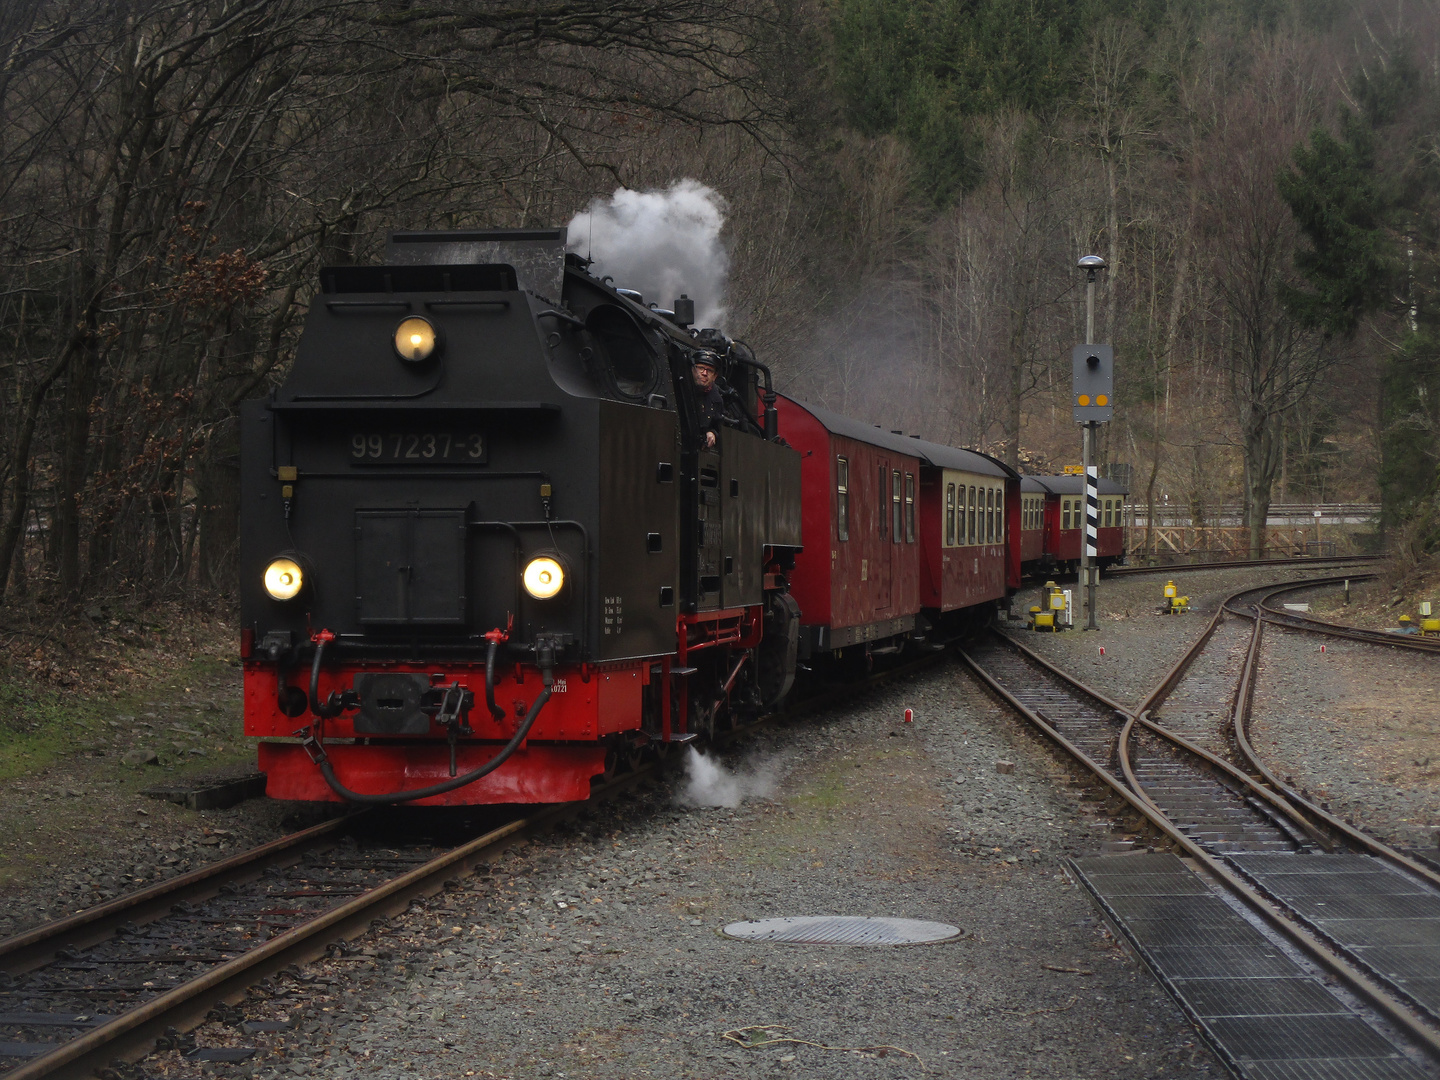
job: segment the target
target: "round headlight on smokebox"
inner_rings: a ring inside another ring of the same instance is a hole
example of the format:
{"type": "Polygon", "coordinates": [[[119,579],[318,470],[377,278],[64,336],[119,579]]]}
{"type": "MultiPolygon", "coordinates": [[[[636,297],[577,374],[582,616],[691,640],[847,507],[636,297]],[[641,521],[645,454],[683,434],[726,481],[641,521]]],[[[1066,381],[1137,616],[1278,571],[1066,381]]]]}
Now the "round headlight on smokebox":
{"type": "Polygon", "coordinates": [[[438,353],[443,342],[439,329],[427,319],[421,316],[407,316],[397,325],[393,337],[393,345],[398,356],[408,364],[422,364],[438,353]]]}
{"type": "Polygon", "coordinates": [[[548,556],[540,556],[533,559],[527,564],[523,573],[523,586],[532,598],[543,600],[552,598],[560,592],[565,582],[565,571],[558,559],[548,556]]]}
{"type": "Polygon", "coordinates": [[[292,599],[299,594],[305,583],[303,570],[296,560],[286,557],[280,557],[271,561],[264,572],[264,586],[269,596],[278,601],[284,601],[292,599]]]}

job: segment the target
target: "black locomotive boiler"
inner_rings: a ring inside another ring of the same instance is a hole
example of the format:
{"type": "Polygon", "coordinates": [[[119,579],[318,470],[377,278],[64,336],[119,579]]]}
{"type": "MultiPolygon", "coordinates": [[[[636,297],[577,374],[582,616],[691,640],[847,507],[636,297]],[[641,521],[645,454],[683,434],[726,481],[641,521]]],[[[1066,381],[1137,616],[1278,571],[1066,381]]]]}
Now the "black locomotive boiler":
{"type": "Polygon", "coordinates": [[[623,760],[688,739],[780,698],[794,679],[798,615],[786,582],[800,544],[800,459],[778,439],[768,373],[746,349],[715,331],[692,330],[688,300],[662,311],[588,273],[586,261],[566,254],[564,230],[393,232],[383,265],[325,268],[285,385],[242,409],[241,609],[246,733],[257,738],[269,795],[289,799],[430,803],[555,802],[588,797],[591,779],[623,760]],[[712,451],[690,367],[701,348],[719,353],[728,389],[725,421],[712,451]]]}

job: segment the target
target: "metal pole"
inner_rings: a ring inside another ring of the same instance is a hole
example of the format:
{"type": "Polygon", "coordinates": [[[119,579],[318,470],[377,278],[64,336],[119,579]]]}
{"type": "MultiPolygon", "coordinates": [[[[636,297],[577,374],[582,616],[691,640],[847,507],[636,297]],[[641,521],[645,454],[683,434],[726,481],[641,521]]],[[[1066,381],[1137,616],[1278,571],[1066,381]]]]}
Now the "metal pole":
{"type": "Polygon", "coordinates": [[[1083,464],[1085,476],[1085,530],[1083,539],[1082,576],[1085,583],[1087,615],[1085,630],[1098,630],[1095,594],[1099,568],[1096,559],[1098,552],[1098,469],[1093,460],[1097,423],[1089,422],[1084,425],[1083,448],[1083,464]]]}
{"type": "Polygon", "coordinates": [[[1094,314],[1096,279],[1096,270],[1087,270],[1087,314],[1086,345],[1094,344],[1094,314]]]}
{"type": "MultiPolygon", "coordinates": [[[[1095,424],[1087,422],[1082,425],[1082,465],[1084,477],[1084,520],[1080,556],[1080,592],[1086,611],[1085,630],[1096,630],[1095,587],[1092,576],[1093,570],[1091,561],[1095,554],[1096,520],[1098,505],[1092,460],[1095,424]]],[[[1096,271],[1090,268],[1087,272],[1087,302],[1086,345],[1094,344],[1094,318],[1096,271]]]]}

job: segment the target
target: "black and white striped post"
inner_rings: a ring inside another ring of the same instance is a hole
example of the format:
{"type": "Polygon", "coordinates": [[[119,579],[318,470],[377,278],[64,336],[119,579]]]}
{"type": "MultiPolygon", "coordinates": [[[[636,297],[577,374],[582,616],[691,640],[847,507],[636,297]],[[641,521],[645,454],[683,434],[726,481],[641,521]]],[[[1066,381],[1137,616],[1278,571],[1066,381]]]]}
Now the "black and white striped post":
{"type": "Polygon", "coordinates": [[[1084,477],[1085,507],[1084,532],[1080,555],[1080,584],[1086,615],[1084,630],[1097,630],[1096,593],[1098,577],[1098,468],[1094,462],[1095,436],[1099,423],[1111,419],[1111,382],[1113,371],[1113,355],[1109,347],[1094,344],[1094,303],[1097,272],[1106,266],[1105,259],[1089,254],[1079,260],[1078,265],[1087,275],[1086,345],[1075,350],[1073,363],[1074,393],[1073,402],[1075,418],[1082,426],[1082,465],[1084,477]]]}
{"type": "Polygon", "coordinates": [[[1084,630],[1097,630],[1095,597],[1098,575],[1098,468],[1094,462],[1094,446],[1097,424],[1092,421],[1083,424],[1083,464],[1085,480],[1085,528],[1081,578],[1085,586],[1087,615],[1084,630]]]}

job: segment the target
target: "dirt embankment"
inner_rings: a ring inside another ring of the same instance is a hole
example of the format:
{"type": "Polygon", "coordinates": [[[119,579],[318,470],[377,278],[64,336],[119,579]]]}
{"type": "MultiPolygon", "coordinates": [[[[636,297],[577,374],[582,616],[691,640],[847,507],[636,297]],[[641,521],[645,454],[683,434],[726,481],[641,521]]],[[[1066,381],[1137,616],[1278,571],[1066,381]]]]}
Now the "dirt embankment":
{"type": "Polygon", "coordinates": [[[8,794],[0,806],[0,937],[183,871],[276,834],[290,807],[253,801],[230,810],[196,813],[142,794],[149,788],[184,784],[199,777],[241,774],[253,770],[254,748],[243,738],[237,626],[228,601],[213,599],[149,606],[99,601],[58,615],[53,609],[8,607],[0,616],[0,774],[8,794]]]}

